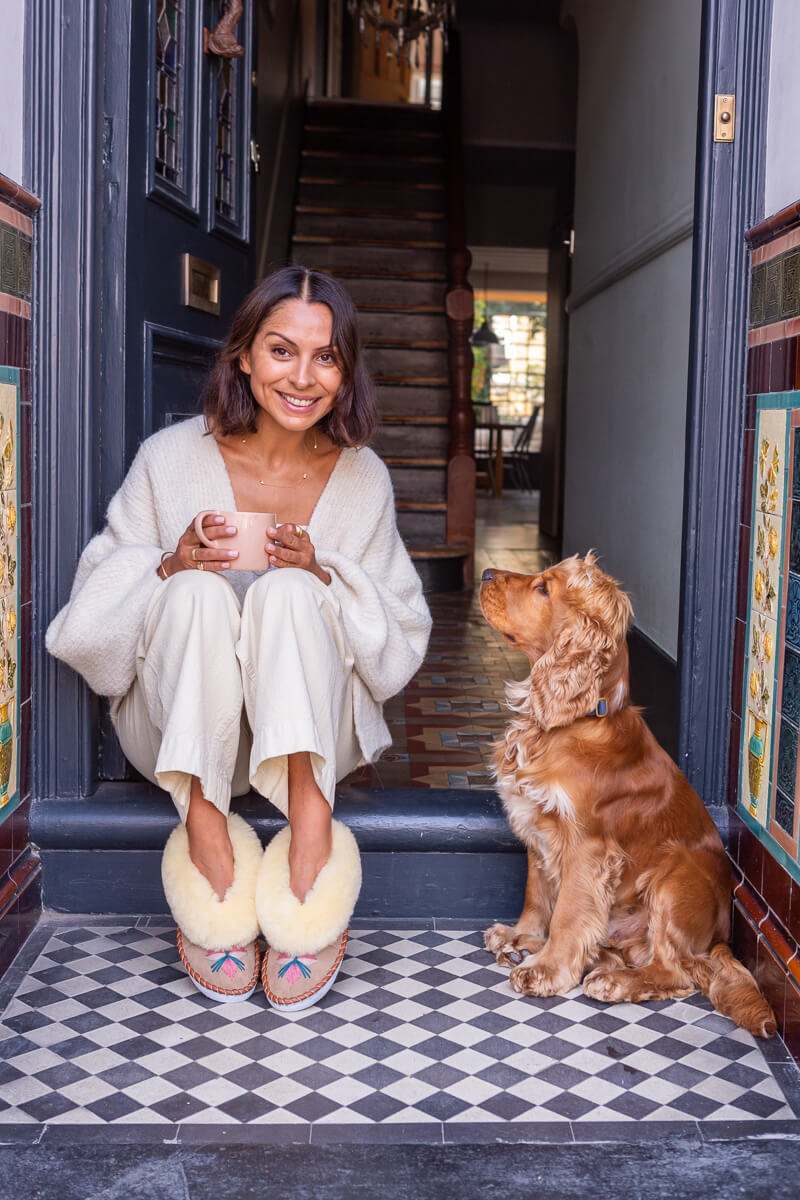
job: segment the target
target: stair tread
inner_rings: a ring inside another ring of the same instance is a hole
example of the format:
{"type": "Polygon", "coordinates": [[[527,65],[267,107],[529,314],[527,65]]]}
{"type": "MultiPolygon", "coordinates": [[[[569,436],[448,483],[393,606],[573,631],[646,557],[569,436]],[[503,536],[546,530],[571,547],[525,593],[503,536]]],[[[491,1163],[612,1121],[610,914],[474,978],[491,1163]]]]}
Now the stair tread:
{"type": "Polygon", "coordinates": [[[401,512],[447,512],[447,504],[446,500],[436,501],[397,500],[395,503],[396,509],[401,512]]]}
{"type": "MultiPolygon", "coordinates": [[[[399,185],[397,180],[352,178],[347,178],[346,183],[357,187],[388,187],[397,188],[399,185]]],[[[310,176],[301,172],[298,182],[302,184],[345,184],[341,176],[330,177],[310,176]]],[[[419,190],[444,190],[444,184],[440,183],[411,180],[402,182],[403,188],[413,188],[419,190]]]]}
{"type": "Polygon", "coordinates": [[[416,425],[447,426],[449,417],[436,415],[400,415],[388,414],[380,417],[380,423],[394,425],[416,425]]]}
{"type": "Polygon", "coordinates": [[[434,314],[445,315],[444,305],[422,305],[418,304],[406,305],[399,304],[383,305],[370,303],[365,305],[357,304],[357,310],[361,313],[385,313],[422,314],[429,315],[434,314]]]}
{"type": "Polygon", "coordinates": [[[390,238],[366,237],[354,237],[346,235],[293,234],[291,241],[306,244],[329,244],[359,246],[373,246],[391,248],[435,249],[440,250],[446,249],[446,242],[439,240],[414,240],[390,238]]]}
{"type": "Polygon", "coordinates": [[[334,276],[344,276],[348,278],[381,279],[382,280],[393,279],[399,282],[406,280],[411,281],[437,282],[446,280],[445,274],[440,272],[398,272],[397,270],[389,269],[383,271],[376,269],[368,270],[362,267],[340,267],[321,266],[314,269],[334,276]]]}
{"type": "Polygon", "coordinates": [[[363,218],[389,221],[402,219],[407,220],[437,220],[444,221],[444,213],[433,210],[407,210],[399,208],[395,211],[377,209],[363,208],[349,204],[345,207],[333,206],[298,204],[295,208],[295,212],[307,215],[326,215],[346,217],[359,217],[363,218]]]}
{"type": "Polygon", "coordinates": [[[407,546],[408,552],[412,559],[419,558],[457,558],[466,556],[469,552],[469,547],[460,545],[445,544],[443,545],[417,546],[407,546]]]}
{"type": "Polygon", "coordinates": [[[436,340],[396,339],[391,340],[370,338],[363,341],[363,346],[375,349],[424,349],[433,350],[446,349],[448,342],[443,339],[436,340]]]}
{"type": "MultiPolygon", "coordinates": [[[[345,134],[351,134],[355,136],[379,136],[383,133],[382,129],[372,130],[366,129],[362,126],[352,125],[343,125],[339,126],[323,124],[307,124],[303,126],[305,132],[345,134]]],[[[406,130],[393,130],[392,133],[402,134],[403,136],[418,137],[429,139],[440,139],[442,135],[440,130],[412,129],[406,130]]]]}
{"type": "Polygon", "coordinates": [[[402,376],[402,377],[379,375],[375,375],[372,380],[379,385],[427,386],[437,386],[444,387],[448,386],[449,381],[447,377],[435,376],[402,376]]]}
{"type": "Polygon", "coordinates": [[[447,465],[447,458],[443,456],[408,456],[392,454],[383,456],[383,461],[390,466],[406,466],[443,467],[447,465]]]}
{"type": "MultiPolygon", "coordinates": [[[[495,791],[474,789],[396,788],[377,789],[338,786],[335,813],[355,832],[361,851],[412,851],[521,852],[520,844],[512,834],[495,791]]],[[[31,815],[31,836],[38,846],[50,850],[161,850],[176,821],[173,808],[164,802],[164,792],[152,784],[133,782],[103,782],[92,796],[80,799],[50,798],[35,803],[31,815]]],[[[236,811],[254,825],[264,842],[286,824],[284,818],[253,791],[233,803],[236,811]]]]}

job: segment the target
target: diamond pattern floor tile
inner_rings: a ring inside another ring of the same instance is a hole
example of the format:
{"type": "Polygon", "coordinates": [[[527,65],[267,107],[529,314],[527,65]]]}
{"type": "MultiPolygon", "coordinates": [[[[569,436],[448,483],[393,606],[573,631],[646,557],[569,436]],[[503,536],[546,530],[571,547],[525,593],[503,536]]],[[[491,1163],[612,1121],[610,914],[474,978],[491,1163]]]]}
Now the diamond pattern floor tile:
{"type": "Polygon", "coordinates": [[[701,995],[673,1002],[605,1007],[575,991],[567,996],[535,1001],[512,993],[506,972],[492,963],[476,930],[354,930],[337,985],[317,1008],[298,1014],[274,1014],[259,994],[241,1005],[217,1006],[195,991],[179,965],[172,927],[55,927],[2,1014],[0,1026],[0,1125],[57,1124],[388,1126],[571,1122],[791,1121],[794,1114],[757,1041],[715,1013],[701,995]]]}

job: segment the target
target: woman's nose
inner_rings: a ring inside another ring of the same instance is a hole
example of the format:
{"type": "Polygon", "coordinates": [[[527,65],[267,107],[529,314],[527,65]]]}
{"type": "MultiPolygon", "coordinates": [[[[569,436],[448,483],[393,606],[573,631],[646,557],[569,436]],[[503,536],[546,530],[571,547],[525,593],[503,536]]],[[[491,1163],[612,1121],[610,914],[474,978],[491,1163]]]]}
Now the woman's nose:
{"type": "Polygon", "coordinates": [[[311,360],[300,356],[294,362],[290,377],[293,384],[299,387],[304,387],[313,381],[313,366],[311,360]]]}

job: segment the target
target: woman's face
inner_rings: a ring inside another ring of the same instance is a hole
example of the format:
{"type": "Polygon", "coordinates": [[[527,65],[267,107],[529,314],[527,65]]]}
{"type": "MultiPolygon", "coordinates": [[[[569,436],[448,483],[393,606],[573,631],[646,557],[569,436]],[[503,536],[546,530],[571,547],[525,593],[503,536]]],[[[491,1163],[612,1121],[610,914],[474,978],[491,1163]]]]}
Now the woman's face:
{"type": "Polygon", "coordinates": [[[261,325],[248,352],[241,355],[239,362],[241,369],[249,376],[253,397],[261,410],[287,431],[302,432],[317,424],[333,407],[342,378],[332,343],[332,314],[327,305],[291,299],[276,306],[261,325]]]}

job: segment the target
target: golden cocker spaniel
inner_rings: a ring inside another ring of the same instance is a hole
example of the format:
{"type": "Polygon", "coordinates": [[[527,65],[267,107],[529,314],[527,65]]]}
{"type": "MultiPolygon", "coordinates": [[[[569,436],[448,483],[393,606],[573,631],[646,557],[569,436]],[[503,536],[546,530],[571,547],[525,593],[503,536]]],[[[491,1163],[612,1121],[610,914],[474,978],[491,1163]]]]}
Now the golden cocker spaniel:
{"type": "Polygon", "coordinates": [[[485,943],[500,965],[514,965],[510,982],[517,992],[537,996],[563,994],[582,982],[585,994],[606,1002],[684,997],[701,989],[716,1009],[761,1038],[775,1034],[775,1017],[753,978],[728,947],[732,876],[719,835],[699,796],[653,736],[630,700],[626,635],[633,615],[629,599],[591,554],[571,557],[533,577],[494,569],[484,572],[479,599],[486,620],[529,659],[532,668],[526,680],[507,684],[507,702],[515,715],[494,750],[497,787],[511,826],[528,850],[528,877],[523,911],[515,927],[496,924],[485,933],[485,943]]]}

